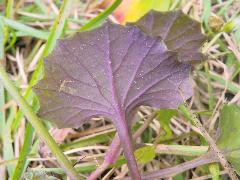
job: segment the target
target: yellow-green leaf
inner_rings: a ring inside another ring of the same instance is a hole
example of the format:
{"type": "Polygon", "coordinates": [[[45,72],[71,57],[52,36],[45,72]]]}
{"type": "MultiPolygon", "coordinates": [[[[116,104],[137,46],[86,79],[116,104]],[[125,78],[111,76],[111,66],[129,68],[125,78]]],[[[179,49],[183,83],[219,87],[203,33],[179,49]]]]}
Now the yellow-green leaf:
{"type": "Polygon", "coordinates": [[[144,146],[144,147],[137,149],[134,153],[136,159],[138,163],[143,164],[145,164],[151,161],[155,158],[156,154],[155,153],[154,146],[144,146]]]}
{"type": "Polygon", "coordinates": [[[124,22],[135,22],[143,16],[148,12],[151,10],[164,11],[170,10],[169,9],[171,4],[171,0],[147,0],[149,1],[143,0],[132,0],[126,13],[124,22]]]}

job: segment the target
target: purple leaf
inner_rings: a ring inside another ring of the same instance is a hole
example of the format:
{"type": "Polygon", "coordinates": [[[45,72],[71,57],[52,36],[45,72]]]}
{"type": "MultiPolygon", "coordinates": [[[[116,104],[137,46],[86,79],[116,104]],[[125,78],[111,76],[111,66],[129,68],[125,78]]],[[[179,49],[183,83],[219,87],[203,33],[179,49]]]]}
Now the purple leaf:
{"type": "Polygon", "coordinates": [[[104,116],[110,118],[115,125],[126,157],[132,178],[136,180],[140,178],[133,152],[129,127],[131,125],[132,117],[137,107],[141,105],[146,105],[158,108],[175,108],[185,100],[179,93],[181,91],[185,99],[191,96],[192,92],[188,77],[191,65],[178,61],[178,52],[169,51],[162,38],[150,37],[135,26],[121,26],[108,22],[98,28],[91,31],[79,33],[72,37],[67,39],[58,41],[56,48],[50,56],[45,59],[45,78],[34,88],[39,97],[41,106],[40,116],[50,120],[60,127],[78,127],[84,122],[95,116],[104,116]]]}
{"type": "Polygon", "coordinates": [[[203,43],[207,38],[201,33],[201,24],[198,22],[192,19],[187,15],[180,10],[178,11],[166,12],[162,12],[152,11],[135,23],[140,29],[149,35],[155,37],[161,37],[167,45],[168,49],[174,51],[178,52],[179,61],[183,62],[203,60],[203,56],[201,52],[200,53],[200,48],[203,43]]]}
{"type": "Polygon", "coordinates": [[[121,112],[127,115],[136,107],[140,105],[147,105],[159,108],[176,108],[183,100],[179,93],[179,87],[184,91],[187,99],[190,95],[188,80],[190,66],[177,61],[176,53],[168,51],[162,40],[149,37],[142,33],[138,28],[131,26],[124,27],[117,25],[108,22],[101,27],[93,31],[80,33],[71,38],[59,41],[55,50],[45,61],[45,77],[35,88],[39,96],[41,103],[41,108],[40,115],[55,122],[60,127],[73,127],[80,126],[83,121],[95,116],[102,115],[109,117],[115,121],[116,115],[121,112]]]}

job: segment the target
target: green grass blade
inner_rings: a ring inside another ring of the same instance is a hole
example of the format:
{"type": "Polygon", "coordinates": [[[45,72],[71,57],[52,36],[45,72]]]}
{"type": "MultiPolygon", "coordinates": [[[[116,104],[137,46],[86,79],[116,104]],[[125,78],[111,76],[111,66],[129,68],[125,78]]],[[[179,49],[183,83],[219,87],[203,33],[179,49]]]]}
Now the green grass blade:
{"type": "MultiPolygon", "coordinates": [[[[13,140],[11,132],[11,126],[14,119],[15,113],[16,112],[15,107],[10,107],[9,110],[8,116],[6,120],[6,124],[5,125],[2,133],[3,147],[3,154],[4,160],[9,160],[14,159],[14,152],[12,144],[13,140]]],[[[16,163],[7,165],[7,171],[9,176],[12,177],[15,169],[15,164],[16,163]]]]}
{"type": "MultiPolygon", "coordinates": [[[[215,74],[211,74],[213,73],[209,74],[209,77],[211,79],[219,83],[220,85],[225,86],[226,86],[227,90],[228,90],[233,93],[237,93],[240,92],[240,86],[237,84],[231,81],[228,82],[223,78],[219,75],[215,74]]],[[[205,76],[206,78],[208,75],[204,72],[197,72],[200,74],[205,76]]]]}
{"type": "Polygon", "coordinates": [[[4,40],[5,42],[4,33],[4,27],[5,29],[2,17],[0,17],[0,60],[1,62],[4,58],[4,40]]]}
{"type": "Polygon", "coordinates": [[[22,32],[26,34],[25,35],[32,37],[33,37],[45,40],[48,38],[49,33],[47,32],[42,31],[23,24],[14,20],[9,19],[4,17],[2,17],[4,21],[4,22],[8,27],[12,27],[11,28],[22,32]]]}
{"type": "Polygon", "coordinates": [[[48,10],[47,12],[48,7],[42,2],[44,1],[38,0],[34,0],[34,2],[38,7],[44,14],[48,14],[48,10]]]}
{"type": "Polygon", "coordinates": [[[13,7],[14,1],[12,0],[7,0],[7,5],[5,14],[7,18],[11,18],[13,15],[13,7]]]}
{"type": "Polygon", "coordinates": [[[102,12],[96,17],[92,19],[86,24],[80,28],[80,31],[83,31],[93,29],[100,25],[117,7],[121,4],[122,0],[115,0],[113,4],[102,12]]]}
{"type": "Polygon", "coordinates": [[[74,1],[70,1],[64,0],[62,3],[59,14],[56,18],[53,25],[48,38],[44,49],[42,55],[42,57],[40,57],[40,59],[46,56],[50,54],[50,53],[53,49],[56,44],[57,39],[59,39],[63,31],[65,22],[66,22],[67,17],[68,17],[71,10],[71,6],[73,2],[74,1]]]}
{"type": "MultiPolygon", "coordinates": [[[[89,173],[95,170],[97,166],[94,163],[94,165],[87,163],[82,163],[76,167],[77,172],[82,173],[89,173]]],[[[30,170],[34,173],[40,172],[44,173],[42,172],[47,173],[51,173],[64,174],[64,170],[61,168],[33,168],[30,170]]]]}
{"type": "MultiPolygon", "coordinates": [[[[5,95],[3,86],[0,83],[0,132],[4,132],[3,131],[5,124],[5,111],[2,110],[3,106],[4,108],[5,100],[5,95]]],[[[4,26],[1,16],[0,18],[0,63],[2,63],[4,58],[4,26]]]]}
{"type": "MultiPolygon", "coordinates": [[[[24,139],[24,143],[20,153],[20,155],[18,159],[17,165],[14,172],[13,179],[14,180],[22,179],[21,178],[26,169],[29,162],[28,160],[27,162],[27,158],[30,152],[33,148],[32,143],[32,141],[34,130],[32,126],[28,121],[26,124],[26,126],[24,139]]],[[[34,105],[32,105],[34,112],[37,112],[39,108],[38,103],[38,102],[37,98],[33,97],[32,104],[34,105]]]]}
{"type": "Polygon", "coordinates": [[[109,132],[111,133],[97,135],[93,137],[86,138],[79,140],[67,143],[68,144],[63,144],[60,146],[64,151],[76,148],[78,148],[86,146],[93,145],[98,143],[102,143],[110,141],[114,136],[115,132],[109,132]]]}
{"type": "Polygon", "coordinates": [[[209,30],[209,28],[208,24],[209,18],[211,15],[211,0],[203,0],[203,10],[202,19],[207,30],[209,30]]]}
{"type": "Polygon", "coordinates": [[[207,63],[205,63],[204,66],[205,72],[207,76],[206,75],[207,79],[207,86],[209,98],[208,102],[209,106],[209,110],[213,110],[215,104],[215,100],[213,94],[213,89],[211,83],[210,72],[208,71],[210,71],[207,63]]]}
{"type": "Polygon", "coordinates": [[[228,10],[230,5],[234,2],[233,0],[229,0],[225,2],[227,3],[223,4],[225,5],[223,6],[217,11],[217,15],[219,15],[219,16],[223,14],[228,10]]]}
{"type": "Polygon", "coordinates": [[[12,179],[15,180],[20,180],[23,174],[26,169],[27,165],[27,156],[29,153],[31,149],[31,146],[33,134],[34,130],[31,124],[27,122],[25,133],[24,142],[22,149],[20,153],[20,154],[17,165],[15,169],[14,174],[12,179]]]}

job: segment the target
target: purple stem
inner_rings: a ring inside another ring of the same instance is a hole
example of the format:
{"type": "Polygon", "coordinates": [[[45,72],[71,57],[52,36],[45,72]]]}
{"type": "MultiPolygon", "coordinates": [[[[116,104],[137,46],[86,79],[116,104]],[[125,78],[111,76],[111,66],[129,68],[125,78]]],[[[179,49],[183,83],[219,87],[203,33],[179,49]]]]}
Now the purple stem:
{"type": "Polygon", "coordinates": [[[163,169],[153,172],[147,174],[143,176],[144,177],[142,178],[147,180],[159,177],[164,178],[178,174],[193,168],[195,168],[202,165],[212,163],[217,161],[217,159],[216,158],[206,157],[202,157],[189,161],[188,161],[179,165],[169,168],[163,169]]]}
{"type": "MultiPolygon", "coordinates": [[[[107,169],[110,164],[114,164],[119,156],[121,152],[121,145],[120,140],[118,136],[119,135],[116,135],[113,140],[104,158],[104,160],[102,164],[88,177],[88,180],[95,180],[107,169]]],[[[142,126],[134,133],[133,138],[134,139],[135,139],[141,135],[142,133],[148,126],[155,117],[156,117],[157,113],[155,112],[153,112],[146,120],[142,126]]]]}
{"type": "Polygon", "coordinates": [[[132,180],[141,180],[141,177],[138,168],[136,160],[134,155],[134,151],[132,142],[132,138],[130,134],[126,119],[124,113],[120,112],[119,112],[117,117],[119,118],[115,121],[116,127],[120,141],[121,141],[121,147],[122,145],[124,155],[127,161],[127,165],[129,169],[130,175],[132,180]]]}
{"type": "MultiPolygon", "coordinates": [[[[190,169],[195,168],[199,166],[215,162],[218,162],[218,159],[211,153],[209,153],[200,157],[183,163],[175,166],[173,167],[162,169],[148,173],[143,175],[142,179],[145,180],[149,180],[159,178],[168,178],[180,173],[181,173],[190,169]]],[[[122,180],[131,180],[131,178],[125,178],[122,180]]]]}
{"type": "Polygon", "coordinates": [[[107,169],[109,165],[115,163],[115,162],[120,154],[121,151],[120,150],[121,143],[120,142],[118,135],[116,134],[109,148],[109,149],[106,154],[103,162],[87,179],[90,180],[95,180],[101,175],[103,171],[107,169]]]}

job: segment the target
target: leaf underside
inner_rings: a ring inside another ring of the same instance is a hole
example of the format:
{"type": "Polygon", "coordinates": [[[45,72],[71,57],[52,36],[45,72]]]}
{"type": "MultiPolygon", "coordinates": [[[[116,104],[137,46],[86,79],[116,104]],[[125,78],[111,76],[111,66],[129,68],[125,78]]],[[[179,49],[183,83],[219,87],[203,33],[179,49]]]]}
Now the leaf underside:
{"type": "Polygon", "coordinates": [[[137,106],[146,105],[158,108],[175,108],[184,100],[179,93],[180,89],[187,98],[191,93],[188,76],[189,76],[190,65],[181,63],[177,61],[177,53],[168,51],[162,39],[150,37],[141,32],[138,28],[131,26],[124,27],[108,22],[101,27],[92,31],[80,33],[71,38],[59,41],[55,50],[45,61],[45,78],[34,88],[40,98],[41,106],[40,115],[55,122],[60,127],[76,127],[86,120],[92,117],[102,115],[110,118],[115,122],[116,116],[119,112],[123,112],[127,118],[137,106]]]}

